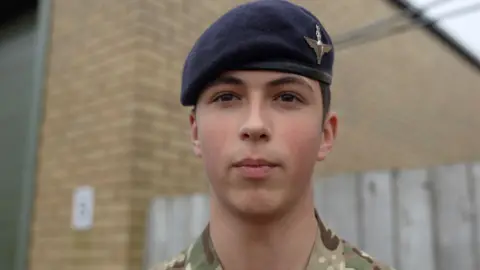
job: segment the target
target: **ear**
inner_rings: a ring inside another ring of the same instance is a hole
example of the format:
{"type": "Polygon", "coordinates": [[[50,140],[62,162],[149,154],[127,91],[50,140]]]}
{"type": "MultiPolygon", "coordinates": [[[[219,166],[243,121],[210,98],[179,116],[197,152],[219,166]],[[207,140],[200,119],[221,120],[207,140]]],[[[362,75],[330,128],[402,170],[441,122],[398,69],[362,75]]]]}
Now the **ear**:
{"type": "Polygon", "coordinates": [[[333,147],[333,145],[337,135],[337,130],[338,118],[336,113],[330,112],[332,113],[328,113],[327,117],[325,118],[325,122],[323,126],[322,139],[321,145],[318,152],[317,156],[317,160],[322,162],[331,151],[333,147]]]}
{"type": "Polygon", "coordinates": [[[200,143],[198,137],[198,122],[197,122],[195,110],[192,110],[189,117],[191,132],[191,140],[194,154],[198,157],[202,157],[200,143]]]}

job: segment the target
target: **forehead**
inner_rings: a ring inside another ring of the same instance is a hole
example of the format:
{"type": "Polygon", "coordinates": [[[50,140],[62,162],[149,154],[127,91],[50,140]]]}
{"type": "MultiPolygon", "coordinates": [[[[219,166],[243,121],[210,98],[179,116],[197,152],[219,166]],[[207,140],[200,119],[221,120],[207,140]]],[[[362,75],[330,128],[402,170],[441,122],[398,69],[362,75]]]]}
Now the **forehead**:
{"type": "Polygon", "coordinates": [[[273,71],[231,71],[224,73],[215,80],[211,85],[226,83],[233,83],[242,84],[249,87],[263,87],[271,85],[276,83],[276,85],[281,84],[296,84],[308,86],[313,89],[319,87],[319,83],[315,81],[306,77],[295,74],[273,71]]]}

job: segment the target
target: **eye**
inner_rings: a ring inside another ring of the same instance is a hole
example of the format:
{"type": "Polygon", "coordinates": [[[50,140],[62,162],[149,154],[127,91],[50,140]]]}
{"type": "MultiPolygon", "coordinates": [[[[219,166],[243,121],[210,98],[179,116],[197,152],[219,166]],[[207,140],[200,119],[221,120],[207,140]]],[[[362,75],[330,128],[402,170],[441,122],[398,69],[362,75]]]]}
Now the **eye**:
{"type": "Polygon", "coordinates": [[[296,102],[294,101],[302,102],[302,101],[297,95],[293,93],[288,93],[282,93],[278,95],[275,99],[282,102],[289,102],[287,103],[296,102]]]}
{"type": "Polygon", "coordinates": [[[236,99],[240,99],[238,97],[231,93],[222,93],[217,95],[213,98],[212,102],[230,102],[236,99]]]}

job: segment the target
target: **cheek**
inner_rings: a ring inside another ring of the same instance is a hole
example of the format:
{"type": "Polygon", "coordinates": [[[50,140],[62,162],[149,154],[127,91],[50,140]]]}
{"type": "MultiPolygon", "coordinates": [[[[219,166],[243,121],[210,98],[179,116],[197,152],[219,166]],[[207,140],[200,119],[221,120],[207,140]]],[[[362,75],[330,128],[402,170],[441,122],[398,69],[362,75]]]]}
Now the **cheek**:
{"type": "Polygon", "coordinates": [[[316,156],[321,143],[321,131],[320,133],[321,126],[317,124],[315,120],[309,119],[302,119],[304,120],[292,121],[290,125],[285,127],[280,135],[280,137],[288,149],[290,157],[297,167],[311,166],[311,164],[315,164],[316,160],[316,156]]]}
{"type": "Polygon", "coordinates": [[[206,169],[211,171],[215,167],[220,167],[218,163],[224,160],[225,154],[228,144],[228,139],[231,135],[232,131],[231,123],[226,122],[222,122],[221,119],[208,117],[203,119],[199,124],[198,128],[198,132],[201,152],[202,152],[202,158],[206,166],[206,169]]]}

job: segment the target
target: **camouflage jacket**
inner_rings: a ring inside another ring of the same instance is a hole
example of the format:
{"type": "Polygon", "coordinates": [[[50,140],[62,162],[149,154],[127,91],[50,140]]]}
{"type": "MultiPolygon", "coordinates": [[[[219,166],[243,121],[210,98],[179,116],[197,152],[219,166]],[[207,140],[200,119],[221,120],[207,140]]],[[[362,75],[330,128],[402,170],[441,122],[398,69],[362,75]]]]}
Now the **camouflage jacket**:
{"type": "MultiPolygon", "coordinates": [[[[395,270],[392,268],[382,264],[352,245],[336,236],[331,230],[327,228],[316,214],[319,226],[319,229],[310,258],[305,270],[395,270]]],[[[149,270],[222,270],[221,262],[217,256],[211,240],[208,225],[199,238],[185,250],[170,260],[154,267],[149,270]]]]}

